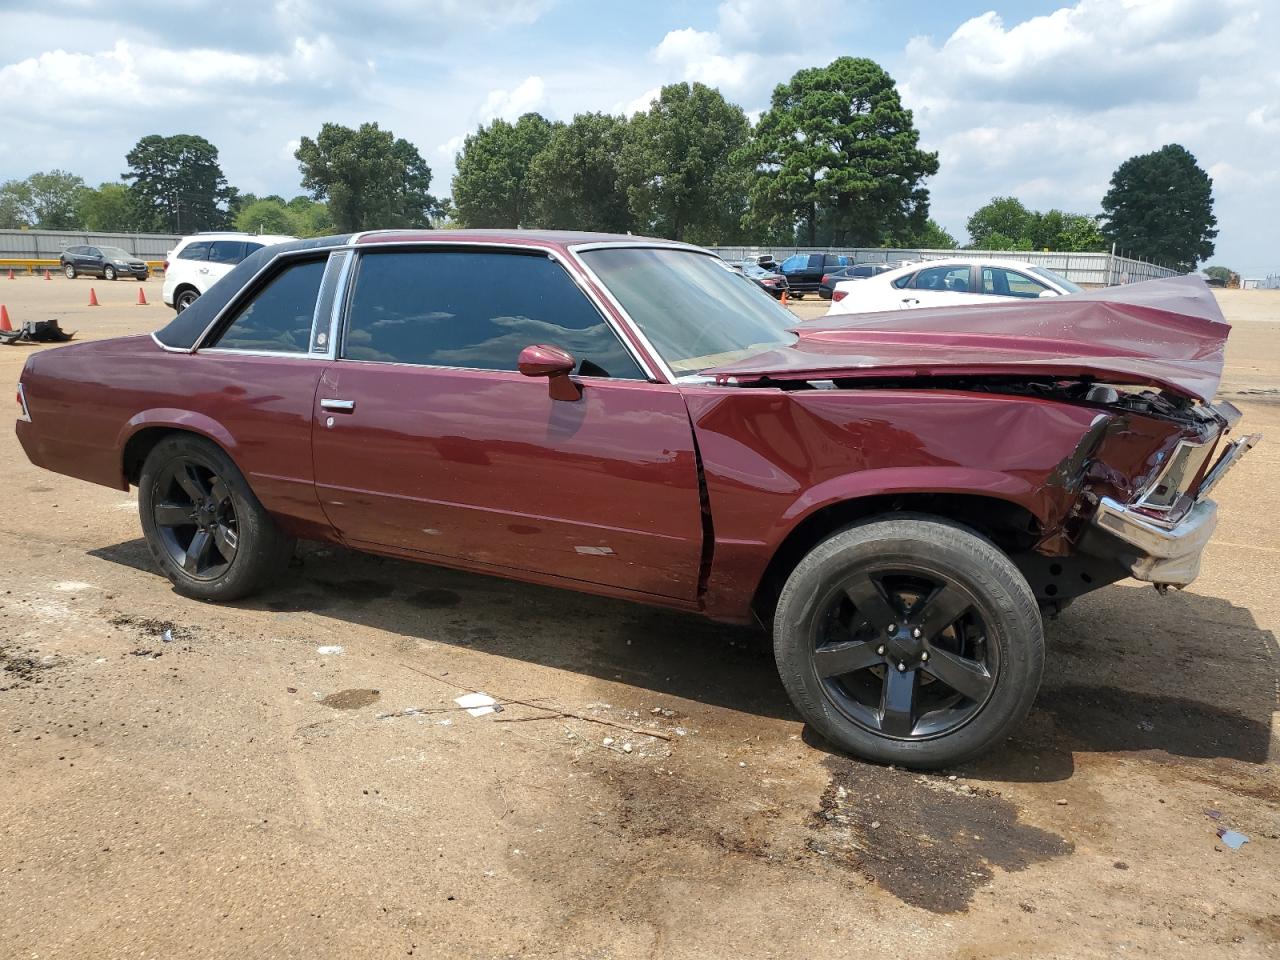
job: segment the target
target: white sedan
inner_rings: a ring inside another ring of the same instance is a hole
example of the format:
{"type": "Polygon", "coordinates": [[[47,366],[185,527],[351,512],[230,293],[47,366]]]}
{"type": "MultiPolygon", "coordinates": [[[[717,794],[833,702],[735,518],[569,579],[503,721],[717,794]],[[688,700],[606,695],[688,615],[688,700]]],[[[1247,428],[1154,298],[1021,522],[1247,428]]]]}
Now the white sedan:
{"type": "Polygon", "coordinates": [[[947,259],[913,263],[869,278],[839,282],[835,285],[828,315],[875,312],[924,307],[980,304],[1006,300],[1039,298],[1081,292],[1079,286],[1049,270],[1029,263],[1011,260],[947,259]]]}

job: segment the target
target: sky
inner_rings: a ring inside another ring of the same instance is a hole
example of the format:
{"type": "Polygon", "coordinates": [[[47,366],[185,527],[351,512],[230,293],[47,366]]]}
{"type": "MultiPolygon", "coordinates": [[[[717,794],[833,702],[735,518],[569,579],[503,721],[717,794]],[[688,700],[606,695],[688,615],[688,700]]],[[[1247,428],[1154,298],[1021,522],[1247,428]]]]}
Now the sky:
{"type": "Polygon", "coordinates": [[[301,192],[293,149],[327,120],[352,125],[371,120],[413,142],[433,169],[433,192],[447,196],[461,139],[480,124],[534,110],[563,121],[583,111],[631,112],[644,108],[662,84],[694,79],[716,87],[754,118],[767,107],[772,88],[800,69],[847,55],[873,58],[892,74],[929,150],[939,151],[940,172],[929,180],[933,216],[963,242],[967,216],[995,195],[1015,195],[1032,208],[1097,213],[1115,167],[1128,157],[1177,141],[1188,148],[1212,177],[1220,232],[1214,261],[1255,277],[1280,270],[1280,5],[1274,0],[865,0],[479,0],[172,0],[142,8],[92,0],[0,1],[0,181],[56,167],[80,174],[91,184],[120,179],[127,150],[144,134],[196,133],[216,144],[227,179],[242,191],[289,197],[301,192]]]}

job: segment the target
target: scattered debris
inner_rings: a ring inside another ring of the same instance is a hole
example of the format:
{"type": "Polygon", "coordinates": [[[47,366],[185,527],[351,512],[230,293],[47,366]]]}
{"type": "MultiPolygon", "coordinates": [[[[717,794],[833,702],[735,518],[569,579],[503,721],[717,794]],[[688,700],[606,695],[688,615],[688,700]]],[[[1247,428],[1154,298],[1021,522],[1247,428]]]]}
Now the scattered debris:
{"type": "Polygon", "coordinates": [[[161,641],[165,643],[171,643],[174,638],[172,628],[165,628],[160,637],[161,641]]]}
{"type": "Polygon", "coordinates": [[[294,687],[286,687],[286,691],[291,694],[295,694],[299,691],[294,687]]]}
{"type": "Polygon", "coordinates": [[[602,741],[602,746],[606,747],[611,747],[615,742],[614,738],[610,737],[605,737],[602,741]]]}
{"type": "Polygon", "coordinates": [[[1206,809],[1204,812],[1206,816],[1213,820],[1217,820],[1221,819],[1222,815],[1221,811],[1210,809],[1206,809]]]}
{"type": "Polygon", "coordinates": [[[65,342],[74,338],[75,332],[64,332],[55,318],[47,321],[27,321],[19,328],[12,330],[0,330],[0,343],[11,345],[21,342],[44,343],[65,342]]]}
{"type": "Polygon", "coordinates": [[[1068,805],[1068,800],[1064,798],[1060,798],[1055,801],[1055,805],[1064,806],[1068,805]]]}
{"type": "Polygon", "coordinates": [[[316,648],[316,652],[320,655],[324,656],[329,655],[341,655],[345,649],[340,645],[323,645],[316,648]]]}
{"type": "Polygon", "coordinates": [[[1249,842],[1249,837],[1243,834],[1233,830],[1225,828],[1218,828],[1217,835],[1228,848],[1232,850],[1239,850],[1244,843],[1249,842]]]}
{"type": "Polygon", "coordinates": [[[454,702],[467,711],[472,717],[478,717],[502,711],[502,706],[492,697],[482,692],[472,692],[456,698],[454,702]]]}
{"type": "Polygon", "coordinates": [[[622,746],[622,752],[629,754],[633,751],[633,747],[631,743],[624,743],[622,746]]]}

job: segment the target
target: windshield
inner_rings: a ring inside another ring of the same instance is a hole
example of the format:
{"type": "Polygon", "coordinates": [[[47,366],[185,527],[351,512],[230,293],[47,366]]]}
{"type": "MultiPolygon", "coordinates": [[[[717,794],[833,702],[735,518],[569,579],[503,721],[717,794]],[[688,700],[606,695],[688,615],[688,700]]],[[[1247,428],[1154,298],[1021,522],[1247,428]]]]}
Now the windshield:
{"type": "Polygon", "coordinates": [[[1041,267],[1035,266],[1031,268],[1031,272],[1058,285],[1069,293],[1081,293],[1083,288],[1051,270],[1041,267]]]}
{"type": "Polygon", "coordinates": [[[132,259],[132,255],[120,248],[116,247],[100,247],[99,249],[104,257],[108,259],[132,259]]]}
{"type": "Polygon", "coordinates": [[[716,257],[692,251],[669,249],[612,247],[582,252],[581,257],[616,298],[676,375],[692,374],[740,359],[764,349],[795,342],[795,334],[788,332],[798,319],[752,282],[726,269],[716,257]]]}

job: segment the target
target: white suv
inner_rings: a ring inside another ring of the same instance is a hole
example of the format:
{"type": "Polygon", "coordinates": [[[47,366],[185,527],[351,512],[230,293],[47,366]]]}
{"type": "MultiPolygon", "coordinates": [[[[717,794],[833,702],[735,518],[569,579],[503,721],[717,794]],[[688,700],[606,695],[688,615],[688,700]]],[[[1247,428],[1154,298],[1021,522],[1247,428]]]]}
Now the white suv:
{"type": "Polygon", "coordinates": [[[246,257],[263,247],[298,239],[290,236],[260,235],[232,232],[206,232],[184,238],[166,257],[162,300],[180,313],[246,257]]]}

